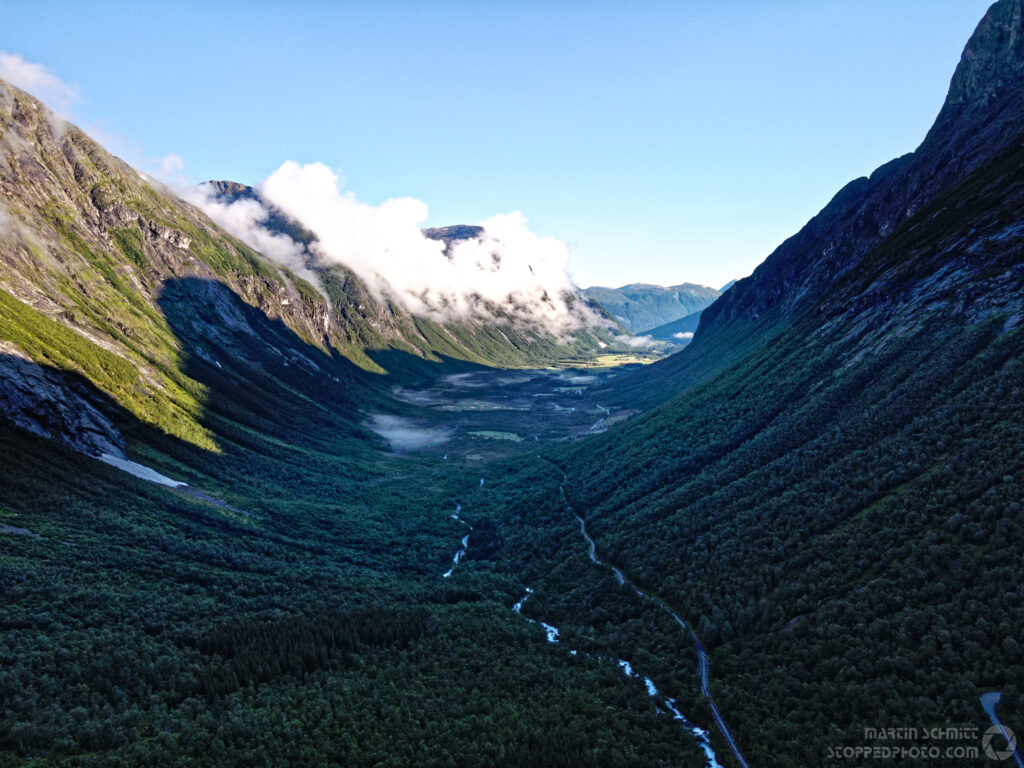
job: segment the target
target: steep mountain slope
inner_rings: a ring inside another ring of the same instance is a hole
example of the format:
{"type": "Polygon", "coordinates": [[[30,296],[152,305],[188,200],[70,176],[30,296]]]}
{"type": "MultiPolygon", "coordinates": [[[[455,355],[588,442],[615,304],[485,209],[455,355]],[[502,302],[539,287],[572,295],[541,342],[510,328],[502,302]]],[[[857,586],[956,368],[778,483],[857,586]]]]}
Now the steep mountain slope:
{"type": "Polygon", "coordinates": [[[732,322],[777,324],[811,309],[825,290],[855,268],[864,255],[916,215],[944,190],[968,177],[1019,138],[1019,117],[1024,106],[1024,40],[1019,33],[1023,6],[1018,1],[998,3],[988,12],[967,47],[953,77],[947,98],[931,130],[916,151],[878,168],[870,177],[853,180],[798,234],[784,243],[748,278],[740,281],[706,316],[703,336],[727,332],[732,322]]]}
{"type": "MultiPolygon", "coordinates": [[[[205,390],[182,371],[186,356],[210,357],[206,345],[197,338],[184,339],[171,328],[160,306],[170,284],[187,284],[202,289],[196,303],[208,306],[210,313],[193,317],[193,326],[216,340],[235,333],[257,335],[231,307],[234,296],[288,328],[298,339],[321,352],[345,345],[325,303],[311,286],[275,266],[213,226],[206,218],[108,154],[75,127],[58,121],[35,98],[0,83],[0,304],[0,332],[9,353],[78,373],[148,423],[192,443],[212,448],[213,438],[198,424],[205,390]]],[[[264,353],[314,369],[314,363],[296,350],[276,346],[268,339],[264,353]]],[[[334,372],[351,386],[355,372],[334,372]]]]}
{"type": "MultiPolygon", "coordinates": [[[[300,244],[308,246],[315,237],[313,233],[303,229],[300,225],[276,210],[268,208],[268,215],[262,225],[272,233],[285,235],[300,244]]],[[[244,200],[252,200],[259,201],[259,196],[253,188],[240,183],[226,180],[211,180],[206,182],[218,199],[228,203],[244,200]]]]}
{"type": "Polygon", "coordinates": [[[919,148],[878,168],[869,176],[851,181],[799,232],[781,244],[748,278],[741,279],[703,313],[700,327],[684,355],[673,356],[653,366],[650,374],[665,381],[665,387],[654,386],[645,376],[624,385],[616,396],[624,402],[653,403],[684,386],[704,381],[790,326],[807,311],[814,309],[830,288],[858,269],[863,258],[943,193],[965,179],[1019,139],[1019,118],[1024,108],[1024,42],[1019,31],[1022,7],[1018,0],[993,4],[966,47],[938,117],[919,148]]]}
{"type": "MultiPolygon", "coordinates": [[[[57,370],[75,372],[146,424],[199,446],[213,449],[217,439],[201,422],[210,391],[186,371],[196,360],[215,367],[228,391],[254,380],[349,406],[379,389],[371,374],[423,372],[442,357],[489,365],[520,365],[564,359],[616,343],[610,330],[582,328],[572,339],[557,339],[543,329],[502,322],[466,320],[444,324],[415,316],[373,295],[359,278],[339,265],[319,273],[323,292],[219,229],[202,213],[104,151],[75,126],[62,122],[30,95],[0,82],[0,334],[6,354],[22,361],[3,367],[14,388],[32,388],[45,374],[25,368],[29,361],[55,369],[46,374],[53,395],[62,391],[57,370]]],[[[27,413],[41,402],[7,396],[2,403],[11,417],[77,447],[96,449],[81,427],[68,421],[73,394],[68,387],[45,420],[27,413]]],[[[307,243],[308,236],[280,217],[275,223],[307,243]]],[[[247,194],[244,188],[224,186],[233,195],[247,194]]]]}
{"type": "MultiPolygon", "coordinates": [[[[1024,676],[1024,596],[1017,573],[1024,556],[1019,500],[1024,497],[1024,126],[1024,2],[1003,0],[992,7],[968,44],[938,120],[919,150],[848,186],[807,227],[780,247],[763,266],[705,311],[691,348],[632,376],[632,392],[661,387],[665,405],[551,458],[567,473],[564,485],[570,507],[584,518],[602,559],[616,566],[690,622],[709,651],[715,696],[751,765],[821,765],[833,747],[865,747],[864,727],[970,725],[983,732],[989,723],[977,697],[988,689],[1003,691],[1002,718],[1011,724],[1024,721],[1019,685],[1024,676]]],[[[543,542],[555,562],[573,552],[553,537],[543,542]]],[[[536,499],[527,499],[512,515],[529,521],[536,499]]],[[[571,610],[554,599],[548,612],[571,610]]],[[[545,493],[557,494],[557,473],[545,493]]]]}
{"type": "Polygon", "coordinates": [[[720,296],[721,292],[705,286],[686,283],[667,287],[647,284],[631,284],[617,288],[593,287],[585,289],[584,294],[604,307],[613,317],[635,333],[641,333],[702,310],[720,296]]]}

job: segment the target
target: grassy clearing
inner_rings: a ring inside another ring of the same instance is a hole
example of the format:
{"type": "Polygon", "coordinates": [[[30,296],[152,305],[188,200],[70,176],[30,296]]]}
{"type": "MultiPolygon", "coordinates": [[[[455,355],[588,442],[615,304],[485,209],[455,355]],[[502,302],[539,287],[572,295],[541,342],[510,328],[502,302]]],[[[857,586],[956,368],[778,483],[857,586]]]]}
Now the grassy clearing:
{"type": "Polygon", "coordinates": [[[574,367],[585,368],[612,368],[632,364],[638,364],[647,365],[667,356],[659,353],[649,353],[629,352],[627,353],[609,353],[597,355],[590,361],[576,363],[574,367]]]}
{"type": "Polygon", "coordinates": [[[487,439],[501,440],[517,442],[522,442],[523,438],[515,433],[497,431],[484,430],[480,431],[474,431],[467,433],[471,435],[483,437],[487,439]]]}

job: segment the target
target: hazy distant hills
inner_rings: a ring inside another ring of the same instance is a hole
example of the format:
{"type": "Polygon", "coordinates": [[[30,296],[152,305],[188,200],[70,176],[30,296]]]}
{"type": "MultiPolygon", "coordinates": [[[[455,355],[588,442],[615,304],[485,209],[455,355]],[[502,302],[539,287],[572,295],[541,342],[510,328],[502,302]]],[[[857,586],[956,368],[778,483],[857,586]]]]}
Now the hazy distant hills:
{"type": "Polygon", "coordinates": [[[614,288],[596,286],[585,289],[583,294],[599,303],[617,320],[634,333],[642,333],[700,311],[709,305],[721,295],[721,291],[708,287],[687,283],[667,287],[649,284],[637,283],[614,288]]]}
{"type": "MultiPolygon", "coordinates": [[[[665,341],[678,346],[685,346],[691,342],[700,322],[700,316],[707,307],[714,303],[716,297],[695,311],[664,324],[641,332],[642,334],[658,341],[665,341]]],[[[737,281],[731,280],[717,291],[719,297],[730,289],[737,281]]],[[[702,286],[692,286],[688,283],[674,288],[696,288],[702,291],[712,291],[702,286]]]]}

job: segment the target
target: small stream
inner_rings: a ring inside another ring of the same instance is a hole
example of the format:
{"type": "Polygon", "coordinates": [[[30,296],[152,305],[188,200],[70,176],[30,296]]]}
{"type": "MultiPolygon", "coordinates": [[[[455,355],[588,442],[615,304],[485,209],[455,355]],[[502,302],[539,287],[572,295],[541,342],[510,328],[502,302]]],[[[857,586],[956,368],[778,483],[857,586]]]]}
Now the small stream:
{"type": "MultiPolygon", "coordinates": [[[[711,745],[708,732],[698,727],[682,714],[678,708],[674,699],[661,695],[652,679],[635,671],[631,663],[624,659],[616,659],[615,662],[627,678],[641,680],[649,696],[659,701],[672,716],[676,720],[693,736],[704,753],[707,761],[706,768],[722,768],[711,745]]],[[[548,643],[557,643],[559,639],[559,630],[552,625],[524,616],[525,620],[543,627],[548,643]]],[[[526,587],[526,594],[512,606],[512,610],[522,616],[522,607],[533,593],[532,588],[526,587]]],[[[585,654],[599,662],[607,662],[610,658],[599,655],[585,654]]],[[[569,654],[575,656],[580,655],[576,649],[569,649],[569,654]]]]}
{"type": "MultiPolygon", "coordinates": [[[[652,600],[670,615],[683,631],[690,635],[698,657],[701,692],[707,701],[719,730],[734,756],[743,768],[750,768],[740,750],[711,693],[709,665],[707,654],[698,636],[665,602],[658,597],[647,595],[632,583],[626,580],[621,570],[614,566],[603,562],[596,556],[596,544],[586,531],[585,522],[580,515],[573,513],[580,526],[580,533],[587,543],[589,548],[588,557],[594,564],[609,568],[615,575],[619,584],[629,586],[639,597],[652,600]]],[[[692,726],[694,735],[701,733],[707,745],[704,749],[712,768],[718,764],[705,731],[692,724],[676,710],[674,704],[669,708],[680,719],[692,726]]],[[[560,493],[567,510],[572,513],[572,509],[565,494],[564,486],[560,486],[560,493]]]]}
{"type": "MultiPolygon", "coordinates": [[[[549,643],[557,643],[559,636],[559,630],[553,626],[524,616],[530,623],[536,624],[542,627],[546,634],[546,638],[549,643]]],[[[512,610],[521,615],[521,608],[533,592],[531,588],[527,586],[525,595],[513,606],[512,610]]],[[[576,655],[576,651],[570,651],[571,655],[576,655]]]]}
{"type": "Polygon", "coordinates": [[[1024,768],[1024,759],[1022,759],[1021,751],[1017,748],[1013,733],[1002,721],[997,712],[997,707],[1001,700],[1001,692],[988,692],[979,697],[982,707],[993,725],[993,729],[989,729],[989,733],[996,728],[1008,745],[1005,752],[1001,753],[998,746],[986,746],[986,756],[1001,761],[1011,757],[1020,768],[1024,768]]]}
{"type": "Polygon", "coordinates": [[[595,433],[599,431],[604,431],[601,428],[610,415],[610,410],[598,404],[594,403],[595,407],[605,414],[587,430],[587,433],[595,433]]]}
{"type": "MultiPolygon", "coordinates": [[[[442,574],[443,579],[451,576],[455,568],[465,555],[468,548],[469,534],[461,538],[461,547],[458,549],[453,557],[451,569],[442,574]]],[[[461,511],[461,504],[457,504],[455,510],[449,517],[466,526],[472,531],[473,526],[461,518],[458,513],[461,511]]]]}
{"type": "MultiPolygon", "coordinates": [[[[650,677],[641,675],[635,671],[631,663],[624,659],[615,659],[617,664],[627,678],[640,680],[651,698],[657,700],[696,740],[698,745],[704,752],[707,759],[707,768],[722,768],[710,743],[708,733],[691,722],[680,712],[673,699],[661,694],[650,677]]],[[[560,636],[558,628],[545,622],[522,615],[522,608],[533,593],[533,589],[527,585],[525,593],[512,607],[513,611],[521,616],[529,622],[542,628],[548,643],[558,643],[560,636]]],[[[468,550],[469,533],[461,538],[461,546],[454,554],[451,567],[441,577],[449,578],[468,550]]],[[[596,545],[586,532],[584,520],[576,515],[580,525],[580,530],[590,547],[590,559],[596,564],[603,564],[596,558],[596,545]]],[[[472,525],[460,517],[462,506],[458,502],[450,517],[472,531],[472,525]]],[[[626,584],[624,574],[613,566],[607,566],[614,572],[620,584],[626,584]]],[[[608,662],[608,657],[590,654],[584,654],[600,662],[608,662]]],[[[569,648],[570,656],[579,656],[578,650],[569,648]]]]}
{"type": "MultiPolygon", "coordinates": [[[[604,566],[610,568],[616,576],[619,585],[625,585],[625,578],[623,574],[617,567],[606,564],[597,558],[596,553],[596,544],[587,533],[585,527],[585,521],[578,515],[574,515],[579,523],[581,534],[589,546],[589,558],[594,564],[604,566]]],[[[634,590],[639,596],[644,597],[644,593],[634,587],[634,590]]]]}

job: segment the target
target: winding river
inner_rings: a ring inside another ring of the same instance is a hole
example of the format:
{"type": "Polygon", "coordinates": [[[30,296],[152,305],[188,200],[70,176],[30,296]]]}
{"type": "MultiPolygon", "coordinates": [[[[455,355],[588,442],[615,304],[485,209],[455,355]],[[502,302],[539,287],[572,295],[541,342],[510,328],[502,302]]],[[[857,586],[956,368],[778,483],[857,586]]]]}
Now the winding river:
{"type": "MultiPolygon", "coordinates": [[[[574,512],[566,496],[564,484],[568,477],[562,471],[563,483],[559,488],[565,508],[578,520],[580,534],[588,545],[590,562],[612,571],[619,585],[628,587],[640,598],[654,601],[662,610],[666,611],[689,636],[698,655],[701,693],[707,701],[718,728],[738,764],[743,768],[749,768],[714,700],[710,690],[708,657],[699,639],[690,627],[660,597],[645,594],[616,566],[601,561],[598,556],[595,542],[587,533],[585,520],[574,512]]],[[[707,768],[722,768],[711,743],[709,732],[693,723],[681,712],[674,699],[659,691],[652,678],[637,671],[630,660],[607,657],[568,648],[570,656],[584,655],[598,663],[615,663],[626,679],[634,680],[643,685],[646,692],[656,703],[657,711],[671,716],[692,736],[705,755],[707,768]]],[[[510,609],[544,631],[547,643],[561,643],[559,628],[522,614],[522,609],[533,593],[533,589],[527,586],[525,593],[510,609]]],[[[471,537],[464,535],[447,571],[442,574],[442,578],[450,578],[467,553],[471,537]]],[[[601,412],[601,418],[588,429],[584,428],[585,433],[592,433],[601,429],[611,415],[609,409],[595,403],[594,407],[601,412]]],[[[450,517],[470,530],[474,527],[460,516],[462,505],[457,503],[450,517]]],[[[482,489],[486,479],[481,475],[477,488],[482,489]]],[[[536,457],[543,461],[549,461],[540,455],[536,457]]],[[[447,460],[451,457],[446,453],[443,460],[447,460]]]]}
{"type": "MultiPolygon", "coordinates": [[[[690,732],[705,755],[707,768],[723,768],[718,761],[710,740],[708,732],[700,728],[686,718],[679,710],[674,699],[662,695],[650,677],[641,675],[635,671],[631,663],[623,659],[615,659],[617,664],[627,678],[642,680],[648,695],[662,703],[675,720],[679,721],[684,728],[690,732]]],[[[524,616],[526,620],[543,628],[549,643],[559,643],[559,630],[552,625],[524,616]]],[[[512,610],[521,615],[522,607],[534,591],[527,586],[525,595],[512,606],[512,610]]],[[[607,657],[584,654],[600,662],[608,661],[607,657]]],[[[569,654],[573,656],[579,655],[577,650],[569,648],[569,654]]]]}
{"type": "MultiPolygon", "coordinates": [[[[615,659],[617,664],[627,678],[641,680],[648,695],[662,704],[667,712],[691,734],[705,755],[707,768],[723,768],[717,759],[707,731],[695,725],[679,710],[674,699],[660,693],[650,677],[636,672],[630,662],[624,659],[615,659]]],[[[512,606],[512,610],[530,622],[542,628],[548,643],[558,643],[560,635],[558,628],[545,622],[522,615],[522,608],[533,593],[533,589],[527,586],[525,594],[512,606]]],[[[644,594],[634,587],[616,567],[602,563],[596,556],[596,545],[586,532],[584,520],[577,515],[581,533],[590,547],[589,555],[592,562],[610,568],[616,576],[620,585],[628,585],[643,598],[644,594]]],[[[442,579],[450,577],[468,549],[469,534],[461,538],[461,546],[454,555],[451,567],[442,575],[442,579]]],[[[462,505],[457,503],[455,509],[449,516],[472,530],[472,525],[460,517],[462,505]]],[[[600,662],[608,661],[607,657],[584,654],[600,662]]],[[[578,650],[569,648],[570,656],[579,656],[578,650]]],[[[706,676],[706,661],[702,666],[702,674],[706,676]]],[[[568,507],[563,488],[561,491],[563,499],[568,507]]],[[[744,768],[749,768],[744,761],[744,768]]],[[[676,617],[680,624],[686,626],[676,617]]]]}
{"type": "Polygon", "coordinates": [[[559,485],[562,499],[568,511],[574,515],[580,526],[580,533],[587,543],[589,548],[588,557],[594,564],[609,568],[615,575],[619,584],[628,586],[641,598],[651,600],[670,615],[683,631],[690,636],[698,656],[701,691],[708,704],[719,730],[737,761],[744,768],[751,768],[742,754],[727,724],[719,710],[710,689],[710,672],[707,654],[698,636],[671,608],[668,604],[658,597],[646,594],[625,577],[621,570],[614,566],[601,561],[596,555],[596,544],[586,531],[585,522],[582,517],[573,511],[564,491],[564,485],[559,485]]]}

